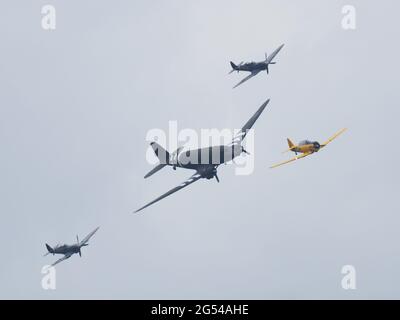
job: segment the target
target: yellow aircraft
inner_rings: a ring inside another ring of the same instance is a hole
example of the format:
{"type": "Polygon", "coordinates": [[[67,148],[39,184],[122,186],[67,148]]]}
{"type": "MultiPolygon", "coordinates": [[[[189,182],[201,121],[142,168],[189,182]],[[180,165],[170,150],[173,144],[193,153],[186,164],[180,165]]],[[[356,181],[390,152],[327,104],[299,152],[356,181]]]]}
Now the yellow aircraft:
{"type": "Polygon", "coordinates": [[[290,148],[283,152],[286,152],[291,151],[295,153],[296,157],[269,167],[271,168],[275,168],[284,164],[303,158],[312,154],[319,151],[320,149],[324,147],[336,138],[345,131],[346,131],[347,127],[338,132],[326,141],[325,143],[321,144],[319,142],[306,140],[299,142],[296,146],[289,138],[287,139],[289,147],[290,148]],[[297,156],[298,153],[301,153],[301,155],[297,156]]]}

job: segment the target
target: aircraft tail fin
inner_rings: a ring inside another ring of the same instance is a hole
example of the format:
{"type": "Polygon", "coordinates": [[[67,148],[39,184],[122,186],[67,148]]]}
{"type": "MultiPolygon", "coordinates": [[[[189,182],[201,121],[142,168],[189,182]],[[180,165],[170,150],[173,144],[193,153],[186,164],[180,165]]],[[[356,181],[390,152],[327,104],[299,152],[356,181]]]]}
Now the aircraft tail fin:
{"type": "Polygon", "coordinates": [[[228,73],[231,74],[233,72],[238,70],[238,66],[231,61],[230,60],[230,64],[232,68],[232,70],[228,73]]]}
{"type": "Polygon", "coordinates": [[[288,142],[289,149],[285,150],[283,153],[293,150],[296,146],[289,138],[287,138],[287,142],[288,142]]]}
{"type": "Polygon", "coordinates": [[[160,161],[160,164],[164,164],[165,165],[169,164],[170,156],[169,152],[167,151],[161,146],[157,143],[155,142],[153,142],[150,144],[153,149],[154,152],[160,161]]]}
{"type": "Polygon", "coordinates": [[[153,175],[153,174],[157,172],[166,166],[166,164],[164,164],[160,163],[144,176],[144,178],[147,178],[153,175]]]}
{"type": "Polygon", "coordinates": [[[46,243],[47,244],[45,244],[48,251],[48,253],[50,253],[54,254],[54,250],[51,246],[46,243]]]}

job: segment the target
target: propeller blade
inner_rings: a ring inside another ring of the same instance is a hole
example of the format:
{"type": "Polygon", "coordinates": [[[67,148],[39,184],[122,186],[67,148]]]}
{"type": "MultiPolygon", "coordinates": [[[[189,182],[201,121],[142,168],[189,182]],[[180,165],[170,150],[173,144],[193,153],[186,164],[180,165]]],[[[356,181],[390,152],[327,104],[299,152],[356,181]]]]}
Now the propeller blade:
{"type": "Polygon", "coordinates": [[[250,153],[243,148],[242,147],[242,152],[248,155],[250,155],[250,153]]]}
{"type": "Polygon", "coordinates": [[[79,247],[79,256],[82,257],[81,250],[79,247]]]}
{"type": "Polygon", "coordinates": [[[218,183],[220,182],[220,181],[217,174],[215,172],[215,175],[214,175],[218,183]]]}

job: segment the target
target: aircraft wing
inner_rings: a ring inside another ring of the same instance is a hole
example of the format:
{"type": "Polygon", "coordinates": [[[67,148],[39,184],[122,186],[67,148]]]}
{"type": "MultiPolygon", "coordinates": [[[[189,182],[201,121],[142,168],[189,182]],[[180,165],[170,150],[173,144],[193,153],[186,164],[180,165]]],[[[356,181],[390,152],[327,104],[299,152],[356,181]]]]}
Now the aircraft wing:
{"type": "Polygon", "coordinates": [[[299,156],[293,158],[282,162],[272,166],[269,168],[275,168],[282,165],[289,163],[294,161],[305,157],[313,153],[311,152],[307,152],[309,153],[304,153],[299,156]]]}
{"type": "Polygon", "coordinates": [[[252,127],[270,101],[270,99],[269,99],[263,103],[256,112],[247,122],[235,136],[232,141],[232,142],[229,146],[235,145],[239,145],[245,137],[247,133],[252,127]]]}
{"type": "Polygon", "coordinates": [[[201,176],[197,171],[195,174],[178,186],[172,189],[154,200],[142,207],[136,210],[134,213],[136,213],[157,202],[174,193],[180,190],[198,180],[202,177],[201,176]]]}
{"type": "Polygon", "coordinates": [[[90,233],[81,241],[80,240],[80,245],[86,244],[90,239],[97,231],[100,228],[98,227],[90,233]]]}
{"type": "Polygon", "coordinates": [[[72,255],[72,253],[70,253],[63,256],[63,257],[54,262],[51,266],[54,266],[59,263],[71,257],[72,255]]]}
{"type": "Polygon", "coordinates": [[[347,128],[344,128],[342,129],[327,140],[325,143],[321,144],[321,147],[324,147],[331,142],[341,134],[347,130],[347,128]]]}
{"type": "Polygon", "coordinates": [[[261,70],[256,70],[254,71],[249,75],[243,79],[237,84],[232,88],[235,88],[242,84],[253,77],[258,74],[261,70]]]}
{"type": "Polygon", "coordinates": [[[269,55],[267,59],[267,63],[271,63],[274,58],[279,52],[283,47],[285,45],[283,44],[277,48],[274,52],[269,55]]]}

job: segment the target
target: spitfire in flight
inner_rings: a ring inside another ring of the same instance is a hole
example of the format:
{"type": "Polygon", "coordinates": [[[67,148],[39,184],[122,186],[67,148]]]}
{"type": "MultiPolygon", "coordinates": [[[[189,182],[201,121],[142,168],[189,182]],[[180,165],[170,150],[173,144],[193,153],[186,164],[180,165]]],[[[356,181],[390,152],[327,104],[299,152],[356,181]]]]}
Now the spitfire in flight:
{"type": "Polygon", "coordinates": [[[242,84],[262,71],[265,70],[267,71],[267,74],[269,74],[269,65],[272,64],[276,64],[273,60],[278,53],[283,48],[284,44],[283,44],[277,48],[272,54],[268,56],[266,52],[265,55],[265,60],[260,62],[252,62],[244,63],[242,62],[237,65],[234,62],[230,61],[230,62],[232,69],[230,72],[231,73],[235,71],[239,72],[240,71],[244,71],[249,72],[251,73],[232,88],[235,88],[242,84]]]}
{"type": "Polygon", "coordinates": [[[51,266],[54,266],[59,263],[69,258],[74,254],[78,253],[80,257],[81,256],[82,256],[81,252],[81,248],[85,246],[88,246],[88,242],[92,236],[96,233],[99,228],[98,226],[97,228],[90,233],[81,241],[80,242],[78,236],[76,237],[78,241],[74,244],[70,245],[65,244],[52,247],[46,243],[46,247],[48,251],[45,255],[51,254],[55,255],[56,254],[63,254],[64,256],[58,260],[54,262],[51,266]]]}

